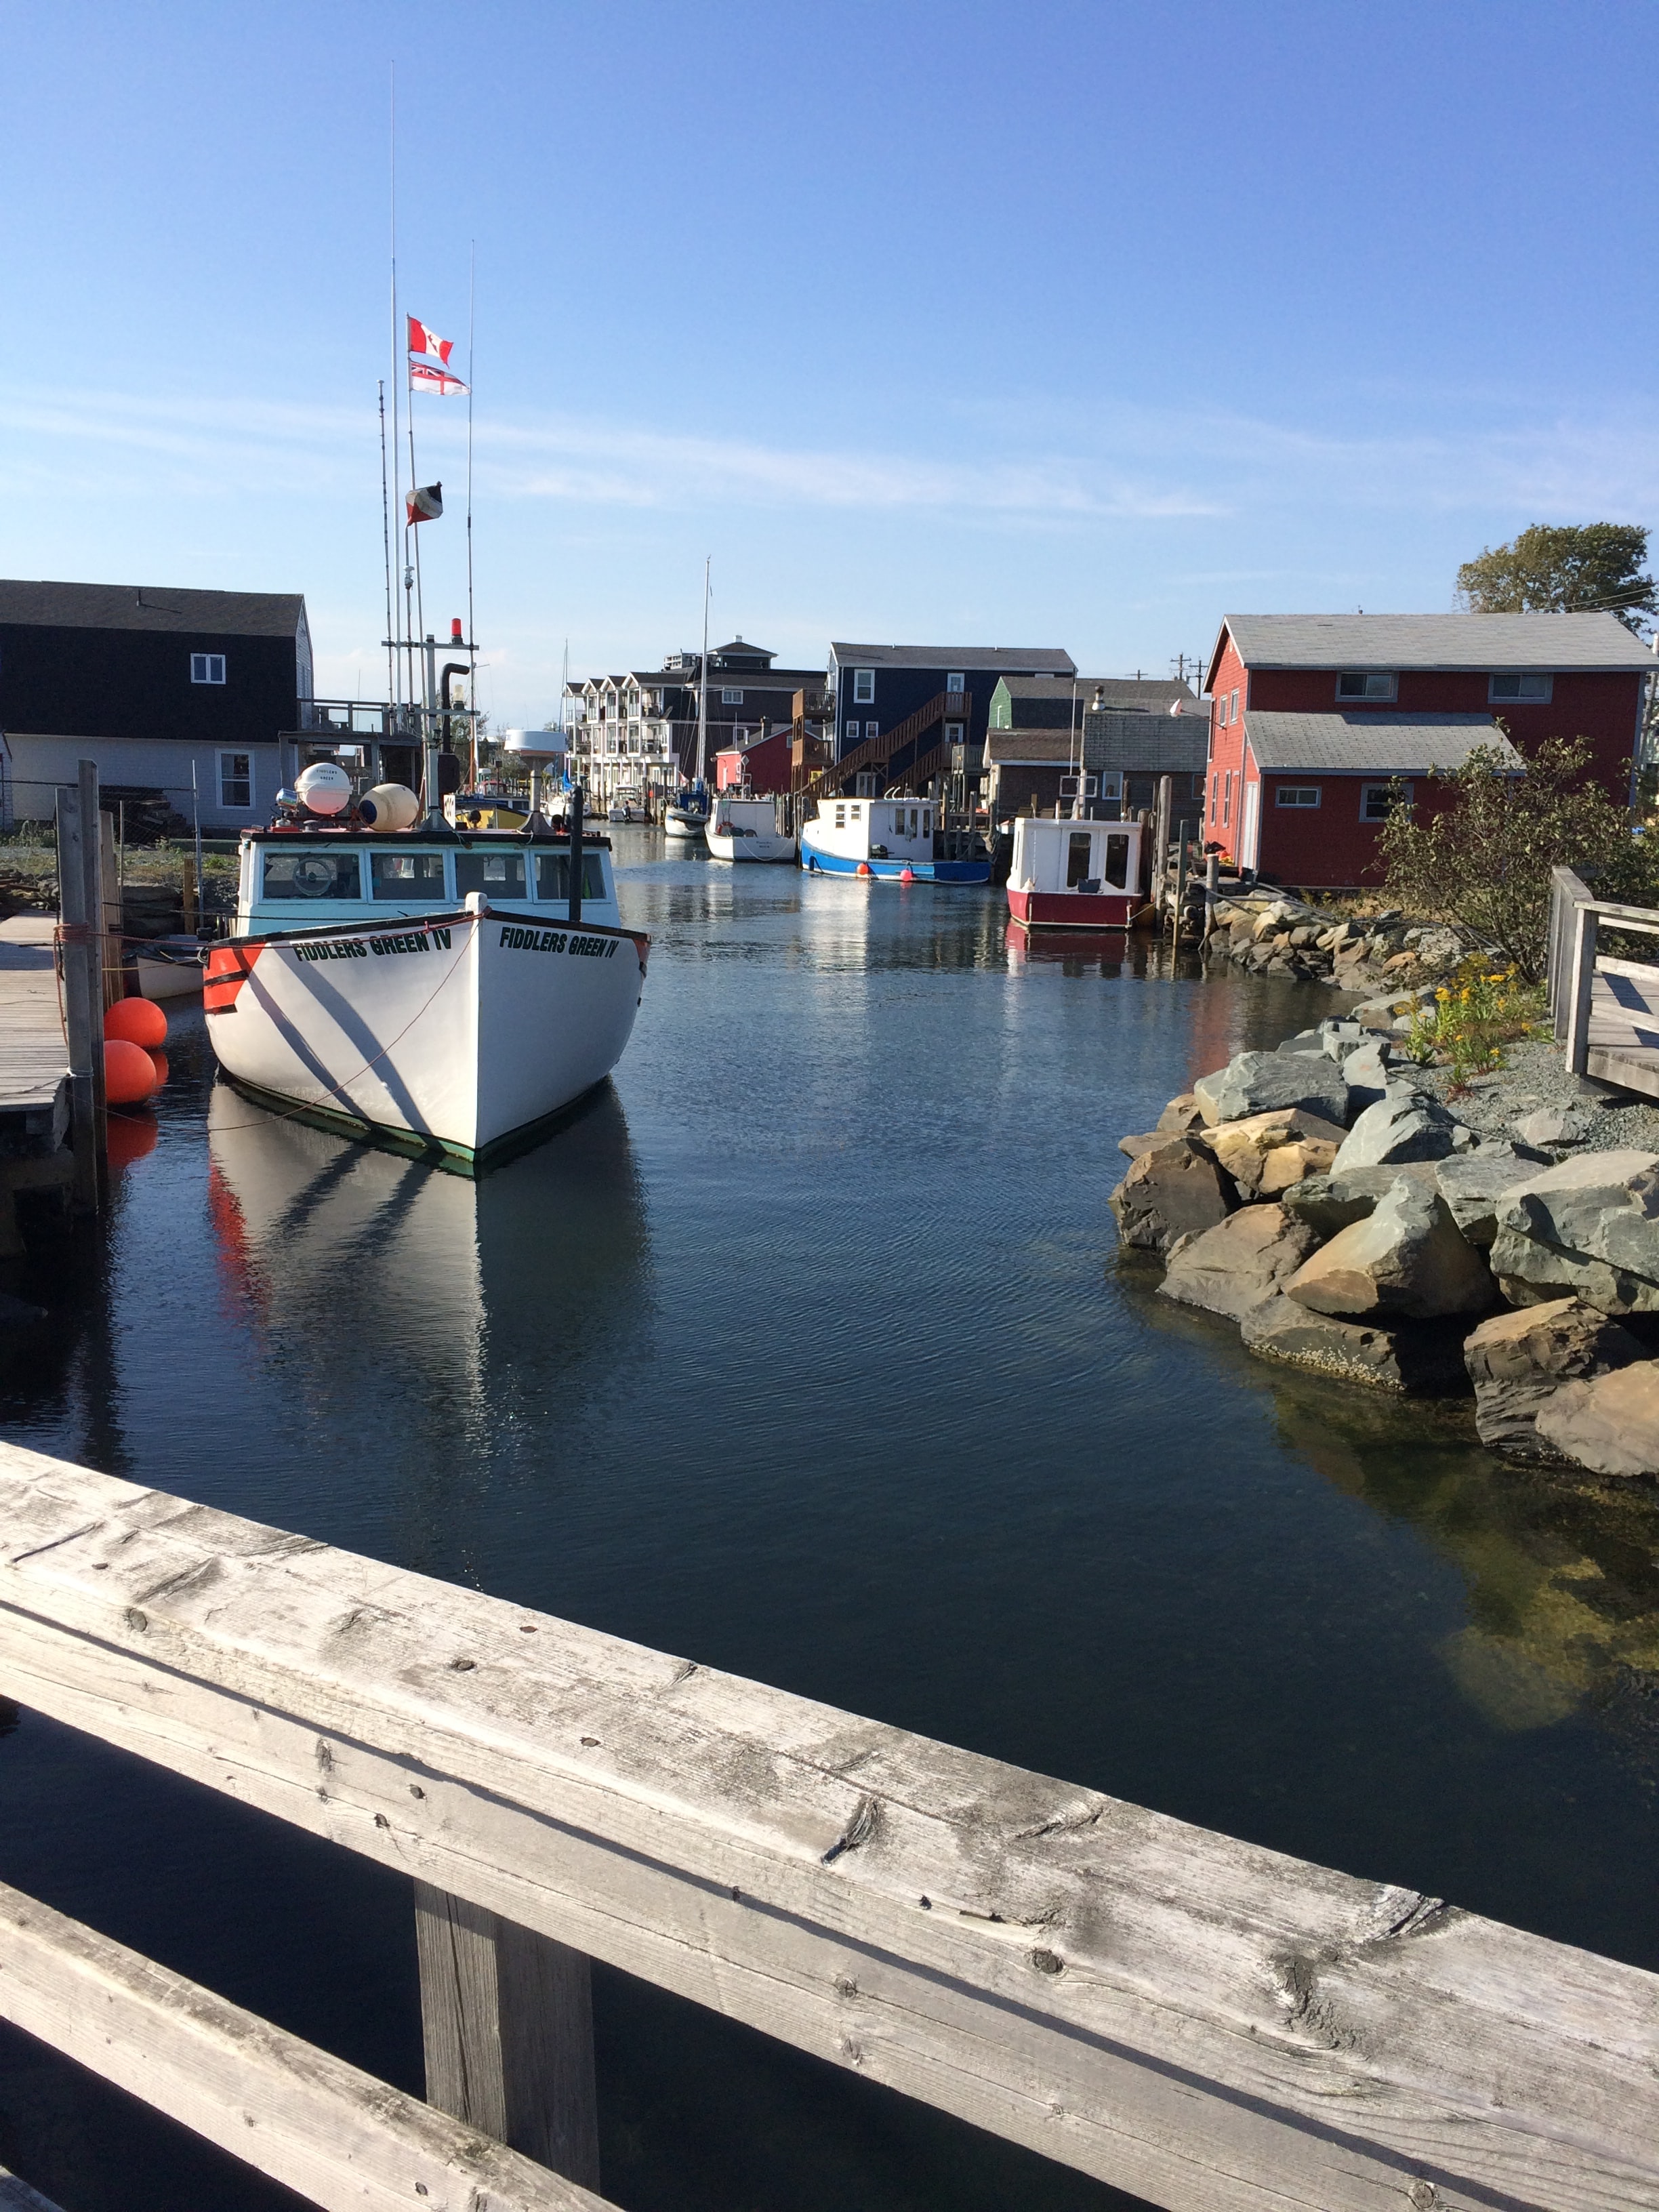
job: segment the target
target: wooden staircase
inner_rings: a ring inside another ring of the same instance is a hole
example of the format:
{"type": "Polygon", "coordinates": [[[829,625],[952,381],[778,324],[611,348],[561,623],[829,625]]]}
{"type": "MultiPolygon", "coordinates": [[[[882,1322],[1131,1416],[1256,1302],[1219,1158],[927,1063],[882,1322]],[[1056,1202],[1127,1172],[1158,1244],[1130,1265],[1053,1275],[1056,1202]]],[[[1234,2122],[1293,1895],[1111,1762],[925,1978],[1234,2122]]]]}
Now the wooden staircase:
{"type": "Polygon", "coordinates": [[[969,719],[969,696],[963,691],[942,691],[900,723],[848,750],[840,759],[793,780],[793,792],[799,799],[814,799],[842,793],[858,774],[874,774],[878,793],[903,783],[915,784],[921,772],[933,773],[949,763],[942,726],[948,720],[961,720],[965,730],[969,719]],[[929,730],[939,727],[941,735],[925,750],[921,742],[929,730]]]}

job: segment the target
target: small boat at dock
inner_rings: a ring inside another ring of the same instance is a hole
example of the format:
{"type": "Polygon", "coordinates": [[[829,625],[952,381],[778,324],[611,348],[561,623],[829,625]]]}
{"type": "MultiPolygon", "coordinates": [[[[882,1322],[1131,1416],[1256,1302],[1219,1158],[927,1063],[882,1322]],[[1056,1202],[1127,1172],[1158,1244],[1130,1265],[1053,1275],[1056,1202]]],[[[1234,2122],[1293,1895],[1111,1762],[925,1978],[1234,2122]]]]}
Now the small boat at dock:
{"type": "Polygon", "coordinates": [[[981,884],[989,881],[991,860],[982,840],[971,831],[944,830],[937,821],[937,810],[932,801],[905,797],[818,799],[817,814],[804,824],[800,838],[800,864],[809,872],[860,876],[889,880],[981,884]]]}
{"type": "Polygon", "coordinates": [[[1143,829],[1139,823],[1020,816],[1014,818],[1012,853],[1007,884],[1008,907],[1014,921],[1026,928],[1075,931],[1125,928],[1146,903],[1141,887],[1143,829]]]}
{"type": "Polygon", "coordinates": [[[708,822],[709,811],[706,799],[696,791],[688,791],[665,807],[663,819],[664,833],[669,841],[695,842],[702,839],[708,822]]]}
{"type": "Polygon", "coordinates": [[[716,796],[705,832],[709,852],[716,859],[731,861],[793,863],[796,856],[796,839],[783,827],[778,800],[721,793],[716,796]]]}

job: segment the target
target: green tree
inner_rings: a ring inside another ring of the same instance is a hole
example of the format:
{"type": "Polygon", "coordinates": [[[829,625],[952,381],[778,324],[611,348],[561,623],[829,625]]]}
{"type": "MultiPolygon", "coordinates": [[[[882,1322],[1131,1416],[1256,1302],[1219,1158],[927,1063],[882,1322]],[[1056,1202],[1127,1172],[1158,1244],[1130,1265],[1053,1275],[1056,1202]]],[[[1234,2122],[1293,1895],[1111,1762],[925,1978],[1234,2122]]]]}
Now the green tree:
{"type": "Polygon", "coordinates": [[[1443,918],[1461,931],[1474,951],[1492,947],[1529,984],[1541,977],[1546,957],[1552,870],[1559,865],[1597,873],[1621,869],[1632,843],[1626,817],[1593,778],[1589,743],[1583,738],[1545,741],[1530,755],[1522,775],[1496,747],[1474,747],[1456,771],[1431,777],[1444,793],[1443,803],[1419,818],[1405,806],[1395,807],[1378,835],[1389,893],[1410,911],[1443,918]]]}
{"type": "Polygon", "coordinates": [[[1475,613],[1608,611],[1634,631],[1641,627],[1641,617],[1659,612],[1659,595],[1653,578],[1644,572],[1650,532],[1639,526],[1600,523],[1582,527],[1534,526],[1519,533],[1510,544],[1484,550],[1478,559],[1463,563],[1457,572],[1455,592],[1459,605],[1475,613]]]}

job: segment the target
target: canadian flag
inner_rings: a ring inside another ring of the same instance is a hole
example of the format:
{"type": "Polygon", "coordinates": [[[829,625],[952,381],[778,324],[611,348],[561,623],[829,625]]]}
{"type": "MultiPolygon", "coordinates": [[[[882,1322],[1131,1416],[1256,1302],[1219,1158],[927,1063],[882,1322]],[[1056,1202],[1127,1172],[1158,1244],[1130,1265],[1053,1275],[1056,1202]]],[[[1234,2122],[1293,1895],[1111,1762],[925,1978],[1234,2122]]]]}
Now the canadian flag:
{"type": "Polygon", "coordinates": [[[408,319],[408,348],[411,355],[423,354],[434,356],[447,366],[453,349],[453,342],[441,338],[428,326],[412,316],[408,319]]]}
{"type": "Polygon", "coordinates": [[[409,369],[410,388],[439,396],[452,396],[466,393],[469,389],[467,384],[440,367],[411,360],[409,369]]]}

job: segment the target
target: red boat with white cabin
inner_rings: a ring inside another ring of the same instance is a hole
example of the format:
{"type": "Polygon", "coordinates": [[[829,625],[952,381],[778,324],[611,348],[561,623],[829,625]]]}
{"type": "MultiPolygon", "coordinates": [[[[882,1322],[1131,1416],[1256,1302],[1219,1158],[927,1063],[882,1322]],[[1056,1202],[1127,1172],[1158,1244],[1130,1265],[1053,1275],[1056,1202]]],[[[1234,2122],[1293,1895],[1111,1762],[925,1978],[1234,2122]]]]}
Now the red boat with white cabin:
{"type": "Polygon", "coordinates": [[[1146,903],[1142,884],[1143,828],[1139,823],[1021,816],[1013,820],[1013,856],[1006,886],[1012,920],[1029,929],[1125,929],[1146,903]]]}

